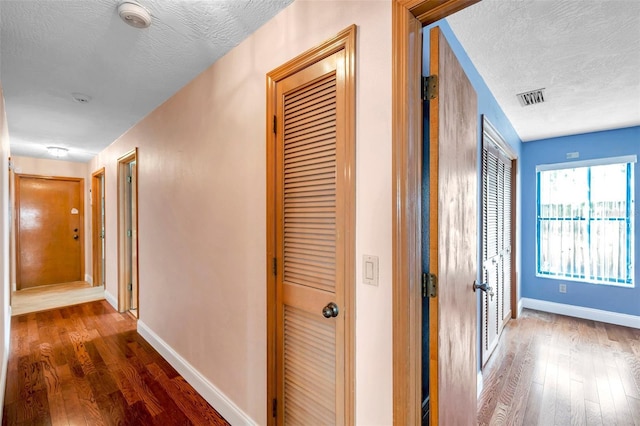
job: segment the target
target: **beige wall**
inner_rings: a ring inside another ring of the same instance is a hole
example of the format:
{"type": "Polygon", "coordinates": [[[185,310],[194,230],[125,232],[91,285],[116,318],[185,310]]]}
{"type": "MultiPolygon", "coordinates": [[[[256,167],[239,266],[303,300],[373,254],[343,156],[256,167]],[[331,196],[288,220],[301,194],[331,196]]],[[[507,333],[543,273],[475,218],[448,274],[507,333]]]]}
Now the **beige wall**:
{"type": "Polygon", "coordinates": [[[266,260],[265,201],[266,152],[265,135],[266,73],[354,23],[358,26],[357,57],[356,266],[356,422],[361,425],[392,424],[392,396],[391,187],[391,6],[389,1],[296,1],[102,152],[90,163],[90,171],[106,166],[107,248],[107,292],[117,297],[116,228],[116,159],[138,145],[139,149],[139,243],[140,319],[258,424],[266,423],[266,260]],[[364,254],[380,256],[380,282],[378,288],[362,284],[361,259],[364,254]]]}
{"type": "MultiPolygon", "coordinates": [[[[85,275],[84,279],[92,281],[91,240],[91,217],[90,190],[91,184],[88,163],[84,163],[16,156],[12,156],[11,161],[14,173],[45,176],[62,177],[76,177],[84,179],[84,187],[83,191],[84,203],[84,237],[85,243],[84,264],[85,275]]],[[[11,265],[12,263],[11,276],[12,290],[15,290],[15,241],[12,241],[11,265]]]]}
{"type": "MultiPolygon", "coordinates": [[[[1,344],[0,357],[0,401],[4,401],[4,397],[6,385],[6,376],[9,346],[10,315],[9,314],[9,239],[9,184],[8,170],[9,144],[9,138],[4,105],[4,100],[1,83],[0,85],[0,340],[1,344]]],[[[2,418],[2,413],[0,413],[0,421],[2,418]]]]}

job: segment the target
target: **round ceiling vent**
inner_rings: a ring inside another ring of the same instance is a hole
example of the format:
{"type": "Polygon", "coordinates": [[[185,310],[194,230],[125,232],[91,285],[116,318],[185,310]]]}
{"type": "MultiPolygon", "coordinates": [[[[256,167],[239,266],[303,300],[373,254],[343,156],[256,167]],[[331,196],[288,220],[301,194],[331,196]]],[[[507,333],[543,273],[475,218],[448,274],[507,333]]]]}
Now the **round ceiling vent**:
{"type": "Polygon", "coordinates": [[[145,8],[138,4],[133,2],[123,2],[118,7],[118,13],[121,19],[130,26],[137,28],[148,28],[151,24],[151,15],[145,8]]]}

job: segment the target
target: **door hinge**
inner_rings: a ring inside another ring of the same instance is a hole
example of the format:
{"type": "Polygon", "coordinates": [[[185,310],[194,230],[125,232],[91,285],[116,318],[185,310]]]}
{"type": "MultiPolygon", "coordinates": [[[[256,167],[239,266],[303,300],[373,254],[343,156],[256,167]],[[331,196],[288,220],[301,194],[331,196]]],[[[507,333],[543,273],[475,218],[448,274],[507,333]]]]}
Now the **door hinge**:
{"type": "Polygon", "coordinates": [[[436,297],[437,281],[435,274],[431,274],[423,273],[422,278],[422,286],[423,292],[422,294],[423,298],[429,297],[432,298],[436,297]]]}
{"type": "Polygon", "coordinates": [[[437,75],[430,75],[432,76],[422,77],[422,100],[429,100],[437,98],[438,92],[438,79],[437,75]]]}
{"type": "Polygon", "coordinates": [[[127,176],[127,181],[128,183],[132,183],[132,176],[127,176]]]}
{"type": "Polygon", "coordinates": [[[274,257],[272,260],[272,272],[275,277],[277,274],[277,258],[274,257]]]}
{"type": "Polygon", "coordinates": [[[273,133],[276,134],[277,134],[277,118],[274,114],[273,119],[273,133]]]}
{"type": "Polygon", "coordinates": [[[133,288],[132,283],[129,283],[128,286],[128,290],[131,291],[132,291],[133,288]]]}
{"type": "Polygon", "coordinates": [[[276,418],[277,416],[277,399],[274,398],[272,401],[272,417],[276,418]]]}
{"type": "Polygon", "coordinates": [[[133,230],[129,229],[127,231],[127,237],[132,237],[132,231],[133,230]]]}

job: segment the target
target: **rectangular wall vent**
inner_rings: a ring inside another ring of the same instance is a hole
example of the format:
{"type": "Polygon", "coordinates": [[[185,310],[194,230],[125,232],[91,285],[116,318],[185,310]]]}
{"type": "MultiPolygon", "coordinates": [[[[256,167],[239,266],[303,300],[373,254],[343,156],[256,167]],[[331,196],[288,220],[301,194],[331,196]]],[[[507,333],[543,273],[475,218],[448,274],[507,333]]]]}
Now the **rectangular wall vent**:
{"type": "Polygon", "coordinates": [[[521,106],[527,106],[541,103],[545,102],[544,88],[540,89],[522,93],[517,94],[521,106]]]}

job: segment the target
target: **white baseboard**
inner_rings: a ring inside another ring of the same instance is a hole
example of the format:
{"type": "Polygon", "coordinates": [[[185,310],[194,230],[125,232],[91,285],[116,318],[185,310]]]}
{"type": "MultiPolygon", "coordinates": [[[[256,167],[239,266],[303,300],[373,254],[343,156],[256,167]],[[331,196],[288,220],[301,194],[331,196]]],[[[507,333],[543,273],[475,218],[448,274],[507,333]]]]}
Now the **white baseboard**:
{"type": "Polygon", "coordinates": [[[517,308],[517,317],[520,317],[522,313],[523,307],[523,298],[522,298],[518,301],[517,308]]]}
{"type": "Polygon", "coordinates": [[[256,425],[257,423],[232,402],[225,394],[216,387],[187,361],[156,334],[142,321],[138,319],[137,326],[138,333],[150,343],[184,378],[208,402],[232,425],[256,425]]]}
{"type": "Polygon", "coordinates": [[[536,310],[558,314],[580,318],[613,324],[636,328],[640,328],[640,316],[619,313],[583,307],[527,298],[521,298],[523,307],[536,310]]]}
{"type": "Polygon", "coordinates": [[[107,291],[105,289],[104,294],[105,298],[108,303],[117,311],[118,309],[118,305],[117,298],[107,291]]]}
{"type": "Polygon", "coordinates": [[[93,285],[93,280],[91,275],[85,274],[85,281],[92,285],[93,285]]]}
{"type": "Polygon", "coordinates": [[[483,389],[483,380],[482,371],[478,371],[477,376],[477,397],[478,399],[483,389]]]}

